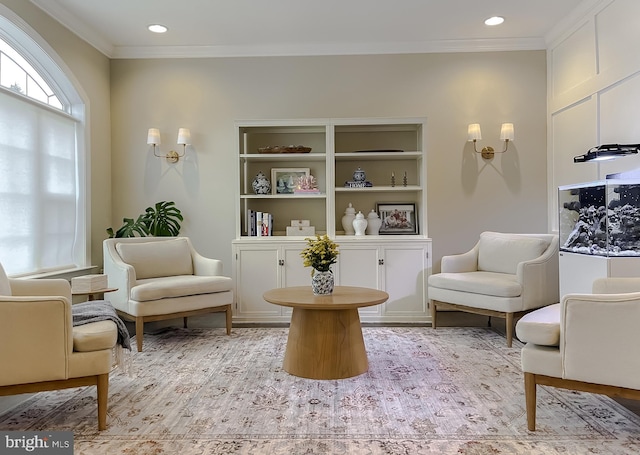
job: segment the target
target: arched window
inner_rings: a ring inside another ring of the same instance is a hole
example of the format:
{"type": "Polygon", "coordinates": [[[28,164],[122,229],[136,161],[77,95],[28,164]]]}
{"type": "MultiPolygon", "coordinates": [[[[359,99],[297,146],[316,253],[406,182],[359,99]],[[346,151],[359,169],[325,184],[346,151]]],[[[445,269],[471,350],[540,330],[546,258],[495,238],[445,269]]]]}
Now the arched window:
{"type": "Polygon", "coordinates": [[[58,97],[40,74],[14,49],[7,43],[0,38],[0,85],[13,91],[44,103],[59,109],[64,110],[65,106],[63,106],[58,97]]]}
{"type": "Polygon", "coordinates": [[[42,38],[8,10],[0,4],[0,261],[9,275],[22,275],[74,268],[86,265],[87,259],[85,201],[87,201],[84,166],[84,104],[60,59],[42,38]]]}

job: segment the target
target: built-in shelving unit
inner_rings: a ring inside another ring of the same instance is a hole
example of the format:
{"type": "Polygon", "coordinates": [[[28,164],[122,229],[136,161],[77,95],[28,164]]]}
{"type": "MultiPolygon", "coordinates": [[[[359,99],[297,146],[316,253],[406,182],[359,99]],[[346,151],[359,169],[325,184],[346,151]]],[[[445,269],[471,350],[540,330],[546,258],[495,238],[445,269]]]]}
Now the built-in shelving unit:
{"type": "Polygon", "coordinates": [[[379,119],[355,119],[325,119],[240,121],[236,123],[239,183],[236,199],[236,239],[233,243],[236,264],[234,272],[237,303],[233,318],[248,322],[287,322],[289,317],[287,309],[263,302],[262,292],[275,287],[310,285],[310,270],[303,267],[299,253],[305,246],[305,236],[286,236],[286,229],[293,220],[308,220],[318,234],[327,234],[339,243],[341,254],[334,270],[337,285],[361,286],[387,290],[390,300],[381,306],[364,309],[360,312],[363,320],[375,322],[426,322],[428,318],[426,304],[426,278],[431,268],[430,256],[431,242],[427,235],[426,154],[425,146],[426,118],[379,119]],[[380,203],[406,203],[415,205],[417,232],[413,234],[361,236],[345,235],[341,220],[349,204],[366,215],[380,203]],[[255,194],[251,183],[260,171],[271,181],[272,169],[307,169],[317,179],[319,194],[255,194]],[[265,237],[250,236],[248,211],[269,212],[273,218],[272,235],[265,237]],[[265,147],[301,145],[312,149],[306,153],[259,153],[265,147]],[[352,181],[354,172],[358,167],[364,170],[371,187],[353,188],[345,186],[345,182],[352,181]],[[406,186],[402,181],[406,172],[406,186]]]}

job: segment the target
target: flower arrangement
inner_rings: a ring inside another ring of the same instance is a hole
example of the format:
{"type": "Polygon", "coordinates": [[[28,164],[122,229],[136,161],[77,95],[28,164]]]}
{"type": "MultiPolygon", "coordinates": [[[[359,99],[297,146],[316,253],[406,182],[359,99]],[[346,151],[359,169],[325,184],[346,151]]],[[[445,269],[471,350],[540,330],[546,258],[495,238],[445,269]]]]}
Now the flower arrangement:
{"type": "MultiPolygon", "coordinates": [[[[334,242],[325,234],[324,236],[316,235],[316,239],[310,238],[306,238],[308,245],[300,254],[304,260],[304,266],[309,268],[309,266],[318,271],[325,272],[329,271],[331,265],[335,263],[339,253],[338,249],[338,245],[334,242]]],[[[314,273],[312,269],[312,274],[314,273]]]]}

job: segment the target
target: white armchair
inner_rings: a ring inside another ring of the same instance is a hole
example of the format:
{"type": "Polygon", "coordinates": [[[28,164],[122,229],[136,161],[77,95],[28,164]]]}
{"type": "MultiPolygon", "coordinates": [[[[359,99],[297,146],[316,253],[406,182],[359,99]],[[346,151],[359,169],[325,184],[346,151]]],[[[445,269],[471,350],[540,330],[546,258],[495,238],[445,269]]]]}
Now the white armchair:
{"type": "Polygon", "coordinates": [[[112,349],[116,343],[118,335],[116,323],[109,320],[89,323],[81,326],[73,327],[72,318],[71,289],[69,282],[62,279],[50,279],[30,280],[8,279],[0,264],[0,366],[0,396],[29,393],[84,386],[97,386],[98,430],[106,429],[109,375],[112,365],[112,349]]]}
{"type": "Polygon", "coordinates": [[[528,429],[534,432],[536,423],[536,388],[537,384],[631,399],[640,399],[640,357],[637,350],[640,345],[640,278],[601,278],[593,283],[593,294],[569,294],[564,296],[561,303],[542,308],[528,314],[518,321],[516,328],[518,338],[525,343],[521,359],[524,378],[528,429]]]}
{"type": "Polygon", "coordinates": [[[470,251],[459,255],[443,256],[441,263],[441,273],[431,275],[428,280],[428,292],[433,329],[437,327],[437,308],[458,310],[506,319],[506,339],[508,347],[512,346],[514,319],[534,309],[559,302],[558,236],[550,234],[509,234],[493,232],[483,232],[478,242],[470,251]]]}
{"type": "Polygon", "coordinates": [[[232,305],[234,301],[232,279],[222,275],[222,261],[203,257],[195,251],[188,237],[134,237],[130,238],[110,238],[103,241],[104,272],[108,277],[109,286],[119,290],[108,294],[107,298],[123,318],[135,321],[136,340],[138,352],[142,351],[143,339],[143,327],[145,322],[182,318],[187,327],[187,317],[208,313],[219,312],[226,312],[226,332],[230,334],[232,323],[232,305]]]}

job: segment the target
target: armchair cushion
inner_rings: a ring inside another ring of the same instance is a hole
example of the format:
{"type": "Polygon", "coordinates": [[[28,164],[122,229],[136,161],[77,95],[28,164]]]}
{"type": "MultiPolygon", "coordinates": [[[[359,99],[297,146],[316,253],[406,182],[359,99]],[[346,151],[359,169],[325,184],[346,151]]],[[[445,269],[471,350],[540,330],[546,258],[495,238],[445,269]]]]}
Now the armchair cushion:
{"type": "Polygon", "coordinates": [[[516,333],[519,339],[525,343],[530,343],[541,346],[549,346],[554,347],[559,345],[560,339],[560,317],[561,313],[560,309],[561,305],[559,303],[540,308],[523,316],[516,325],[516,333]]]}
{"type": "Polygon", "coordinates": [[[465,292],[476,294],[489,295],[501,297],[517,297],[521,295],[522,291],[522,287],[515,274],[511,274],[487,272],[466,272],[462,273],[445,273],[435,274],[429,277],[429,285],[435,287],[450,290],[465,292]]]}
{"type": "Polygon", "coordinates": [[[123,261],[133,266],[135,270],[137,280],[151,278],[172,276],[179,275],[193,275],[193,270],[192,257],[190,247],[185,238],[178,238],[169,240],[146,243],[117,243],[116,250],[121,257],[123,261]]]}
{"type": "Polygon", "coordinates": [[[484,232],[480,235],[478,254],[478,270],[510,274],[516,274],[518,263],[529,261],[538,258],[549,247],[549,242],[540,238],[526,237],[494,232],[484,232]]]}
{"type": "Polygon", "coordinates": [[[73,327],[73,348],[74,352],[88,352],[99,351],[105,349],[110,349],[116,344],[117,338],[117,329],[116,324],[112,321],[105,320],[73,327]]]}
{"type": "Polygon", "coordinates": [[[233,286],[231,277],[217,276],[204,276],[182,275],[177,276],[158,278],[152,278],[137,281],[137,285],[131,288],[131,299],[140,302],[157,300],[165,298],[173,298],[194,295],[208,294],[227,291],[231,291],[233,286]]]}

